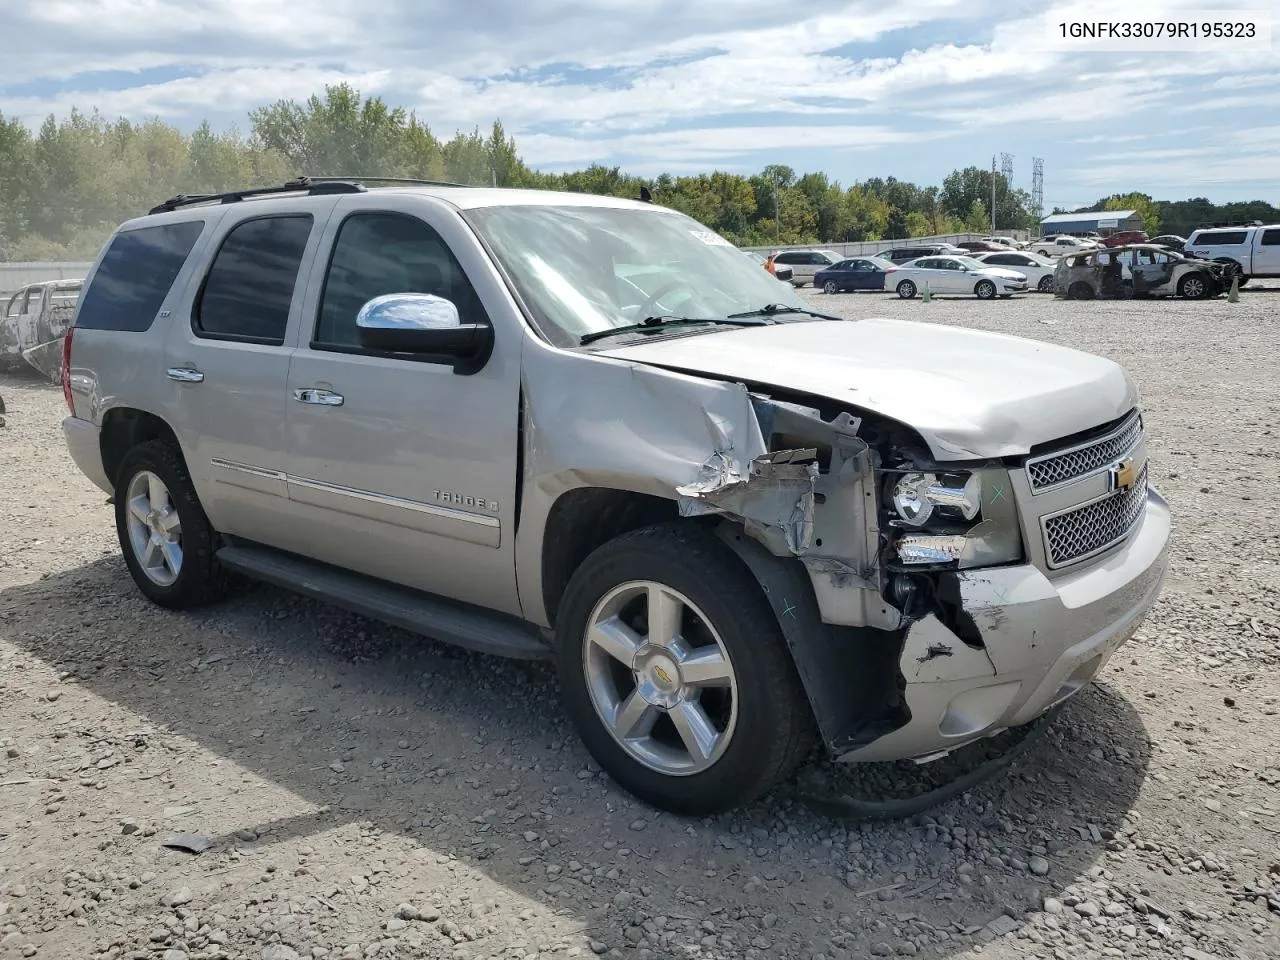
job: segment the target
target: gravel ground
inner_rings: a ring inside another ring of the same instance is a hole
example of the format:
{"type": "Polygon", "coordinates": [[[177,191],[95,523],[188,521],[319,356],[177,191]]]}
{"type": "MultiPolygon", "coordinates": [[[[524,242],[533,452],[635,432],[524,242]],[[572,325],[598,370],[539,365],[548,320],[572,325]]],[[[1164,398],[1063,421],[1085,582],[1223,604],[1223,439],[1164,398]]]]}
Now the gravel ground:
{"type": "Polygon", "coordinates": [[[715,820],[682,820],[644,808],[602,777],[568,729],[547,670],[458,652],[263,586],[201,613],[170,614],[142,601],[120,561],[106,498],[77,473],[60,441],[61,392],[34,379],[0,374],[8,424],[0,429],[0,956],[183,958],[416,957],[854,958],[894,956],[1249,958],[1280,956],[1280,514],[1280,407],[1274,334],[1280,291],[1247,289],[1238,302],[1068,303],[1034,295],[998,303],[805,293],[817,306],[849,316],[884,315],[1003,331],[1100,352],[1124,363],[1139,381],[1148,413],[1155,483],[1172,503],[1177,528],[1172,572],[1161,601],[1136,638],[1007,773],[912,822],[848,826],[808,812],[789,785],[755,806],[715,820]],[[199,855],[164,846],[181,833],[212,841],[199,855]]]}

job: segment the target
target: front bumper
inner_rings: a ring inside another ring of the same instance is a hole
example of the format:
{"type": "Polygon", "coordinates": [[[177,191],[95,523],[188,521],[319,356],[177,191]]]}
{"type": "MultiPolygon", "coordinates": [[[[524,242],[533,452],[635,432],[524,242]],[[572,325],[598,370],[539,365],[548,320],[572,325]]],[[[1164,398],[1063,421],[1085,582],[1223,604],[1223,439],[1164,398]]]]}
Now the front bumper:
{"type": "Polygon", "coordinates": [[[1143,516],[1123,545],[1076,569],[1051,578],[1033,565],[955,572],[962,610],[973,620],[983,645],[969,645],[932,615],[911,625],[905,639],[899,667],[906,682],[902,695],[911,718],[904,726],[838,758],[850,761],[875,761],[930,757],[1029,722],[1087,686],[1114,653],[1134,633],[1159,594],[1166,570],[1171,524],[1167,503],[1150,489],[1143,516]]]}

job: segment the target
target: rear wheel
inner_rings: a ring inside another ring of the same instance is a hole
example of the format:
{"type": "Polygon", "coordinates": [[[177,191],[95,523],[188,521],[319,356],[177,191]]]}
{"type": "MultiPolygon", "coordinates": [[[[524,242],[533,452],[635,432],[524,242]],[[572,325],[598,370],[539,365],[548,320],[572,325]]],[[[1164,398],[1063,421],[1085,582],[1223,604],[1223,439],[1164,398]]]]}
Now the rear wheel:
{"type": "Polygon", "coordinates": [[[994,298],[997,294],[997,289],[993,281],[987,280],[981,280],[975,286],[974,291],[976,296],[980,299],[988,300],[994,298]]]}
{"type": "Polygon", "coordinates": [[[1068,298],[1079,300],[1090,300],[1094,299],[1094,290],[1088,283],[1082,282],[1076,282],[1069,287],[1068,292],[1068,298]]]}
{"type": "Polygon", "coordinates": [[[1053,277],[1050,275],[1046,275],[1039,280],[1037,287],[1038,291],[1047,293],[1053,291],[1053,277]]]}
{"type": "Polygon", "coordinates": [[[679,814],[708,815],[748,802],[790,775],[807,757],[813,745],[813,725],[809,707],[775,617],[756,581],[727,547],[701,529],[681,524],[642,529],[618,538],[596,550],[573,574],[557,616],[558,667],[567,713],[592,756],[620,785],[650,804],[679,814]]]}
{"type": "Polygon", "coordinates": [[[825,283],[823,288],[825,293],[829,295],[833,295],[837,293],[839,288],[835,281],[828,280],[825,283]]]}
{"type": "Polygon", "coordinates": [[[916,286],[913,281],[905,279],[898,283],[896,290],[899,297],[905,299],[910,299],[915,297],[917,290],[916,286]]]}
{"type": "Polygon", "coordinates": [[[124,458],[116,478],[114,502],[118,537],[127,567],[141,592],[154,602],[170,609],[185,609],[214,601],[226,591],[227,576],[215,558],[217,537],[200,504],[183,459],[171,443],[151,441],[135,447],[124,458]]]}

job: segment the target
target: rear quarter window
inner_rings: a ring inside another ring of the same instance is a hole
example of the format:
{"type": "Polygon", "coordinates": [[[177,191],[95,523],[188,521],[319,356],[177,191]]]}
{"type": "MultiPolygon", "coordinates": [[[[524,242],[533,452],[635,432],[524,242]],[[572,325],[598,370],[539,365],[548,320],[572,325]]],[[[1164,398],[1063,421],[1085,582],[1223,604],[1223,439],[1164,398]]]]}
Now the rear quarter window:
{"type": "Polygon", "coordinates": [[[203,220],[170,223],[120,232],[113,238],[88,288],[81,298],[75,324],[77,328],[143,332],[150,328],[172,285],[204,227],[203,220]]]}
{"type": "Polygon", "coordinates": [[[1210,231],[1199,234],[1194,238],[1193,245],[1197,246],[1206,245],[1218,246],[1223,245],[1238,245],[1244,243],[1247,235],[1246,231],[1210,231]]]}

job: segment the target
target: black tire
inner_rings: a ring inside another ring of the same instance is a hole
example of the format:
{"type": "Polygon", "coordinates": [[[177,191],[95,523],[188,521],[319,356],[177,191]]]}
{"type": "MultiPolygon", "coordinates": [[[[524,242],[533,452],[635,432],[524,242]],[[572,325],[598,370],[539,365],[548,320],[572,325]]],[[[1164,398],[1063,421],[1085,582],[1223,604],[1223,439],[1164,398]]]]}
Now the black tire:
{"type": "Polygon", "coordinates": [[[988,300],[993,299],[997,296],[997,289],[995,283],[989,280],[980,280],[975,286],[974,291],[975,295],[980,299],[988,300]]]}
{"type": "Polygon", "coordinates": [[[827,281],[824,285],[823,289],[825,294],[833,295],[839,292],[838,284],[834,281],[827,281]]]}
{"type": "Polygon", "coordinates": [[[1069,288],[1067,295],[1068,299],[1083,300],[1090,300],[1094,299],[1094,290],[1088,283],[1081,281],[1072,284],[1069,288]]]}
{"type": "Polygon", "coordinates": [[[752,801],[791,775],[811,754],[815,738],[811,710],[775,616],[754,577],[728,547],[703,529],[687,524],[669,524],[636,530],[599,547],[576,570],[567,587],[557,614],[557,661],[563,700],[572,723],[593,758],[622,787],[656,808],[683,815],[712,815],[752,801]],[[737,718],[733,734],[722,755],[708,769],[685,775],[665,774],[641,763],[623,748],[602,721],[591,698],[583,652],[588,622],[598,602],[617,586],[635,581],[652,581],[680,592],[693,603],[720,635],[736,680],[737,718]]]}
{"type": "Polygon", "coordinates": [[[917,292],[917,288],[913,281],[904,279],[897,284],[896,291],[899,297],[903,299],[911,299],[915,297],[917,292]]]}
{"type": "Polygon", "coordinates": [[[1053,291],[1054,283],[1052,275],[1046,275],[1039,280],[1037,287],[1038,292],[1049,293],[1053,291]]]}
{"type": "Polygon", "coordinates": [[[114,498],[117,533],[127,567],[139,589],[148,599],[165,608],[179,610],[201,606],[220,599],[226,592],[229,577],[214,557],[219,539],[202,508],[180,452],[169,441],[153,440],[133,448],[124,458],[117,473],[114,498]],[[177,577],[171,584],[161,585],[146,574],[131,542],[128,526],[128,504],[126,494],[134,477],[146,470],[160,479],[168,490],[171,502],[180,522],[182,559],[177,577]]]}
{"type": "Polygon", "coordinates": [[[1191,273],[1186,275],[1179,281],[1177,292],[1180,297],[1188,299],[1204,299],[1210,296],[1210,279],[1198,273],[1191,273]]]}

